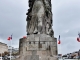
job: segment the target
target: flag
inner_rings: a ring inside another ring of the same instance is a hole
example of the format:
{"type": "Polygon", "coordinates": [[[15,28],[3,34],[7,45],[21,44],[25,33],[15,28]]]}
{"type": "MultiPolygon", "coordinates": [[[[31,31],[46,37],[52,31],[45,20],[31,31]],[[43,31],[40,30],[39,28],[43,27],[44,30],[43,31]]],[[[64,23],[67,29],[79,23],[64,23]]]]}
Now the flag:
{"type": "Polygon", "coordinates": [[[12,34],[10,38],[9,36],[7,40],[11,40],[12,38],[12,34]]]}
{"type": "Polygon", "coordinates": [[[80,38],[77,38],[77,41],[80,42],[80,38]]]}
{"type": "Polygon", "coordinates": [[[12,40],[12,36],[11,34],[11,38],[12,40]]]}
{"type": "Polygon", "coordinates": [[[61,44],[60,38],[60,34],[59,36],[58,40],[58,44],[61,44]]]}
{"type": "Polygon", "coordinates": [[[11,36],[10,38],[9,36],[7,40],[11,40],[11,36]]]}
{"type": "Polygon", "coordinates": [[[77,39],[78,42],[80,42],[80,33],[78,33],[78,37],[79,36],[77,39]]]}
{"type": "Polygon", "coordinates": [[[78,33],[79,39],[80,37],[80,33],[78,33]]]}

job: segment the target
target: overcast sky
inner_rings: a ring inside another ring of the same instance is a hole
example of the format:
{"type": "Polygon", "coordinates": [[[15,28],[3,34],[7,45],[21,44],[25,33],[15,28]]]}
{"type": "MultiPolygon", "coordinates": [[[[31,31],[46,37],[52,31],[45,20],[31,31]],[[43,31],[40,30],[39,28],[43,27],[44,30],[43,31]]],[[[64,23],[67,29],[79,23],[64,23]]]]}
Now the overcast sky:
{"type": "MultiPolygon", "coordinates": [[[[65,54],[67,53],[76,51],[80,49],[80,45],[79,41],[78,43],[76,39],[78,36],[78,31],[80,31],[80,0],[52,0],[52,4],[53,20],[53,25],[54,35],[57,39],[60,33],[61,39],[61,43],[62,41],[61,45],[58,45],[59,53],[65,54]]],[[[2,42],[8,44],[8,46],[10,45],[10,41],[7,40],[7,37],[11,35],[13,32],[13,39],[12,41],[13,47],[17,48],[19,45],[19,39],[25,35],[26,35],[26,14],[28,7],[28,0],[0,0],[0,42],[2,42]]]]}

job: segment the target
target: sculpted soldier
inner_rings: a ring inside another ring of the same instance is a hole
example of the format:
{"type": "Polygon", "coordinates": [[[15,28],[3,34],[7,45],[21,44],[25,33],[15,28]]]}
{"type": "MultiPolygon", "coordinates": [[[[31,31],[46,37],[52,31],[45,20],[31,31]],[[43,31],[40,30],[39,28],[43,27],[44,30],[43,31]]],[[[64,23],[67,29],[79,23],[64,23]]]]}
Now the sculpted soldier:
{"type": "Polygon", "coordinates": [[[54,33],[52,29],[52,18],[51,5],[51,0],[29,0],[29,5],[30,9],[28,9],[28,11],[27,16],[28,14],[26,21],[27,19],[27,32],[28,36],[30,34],[46,34],[52,36],[53,36],[54,33]]]}

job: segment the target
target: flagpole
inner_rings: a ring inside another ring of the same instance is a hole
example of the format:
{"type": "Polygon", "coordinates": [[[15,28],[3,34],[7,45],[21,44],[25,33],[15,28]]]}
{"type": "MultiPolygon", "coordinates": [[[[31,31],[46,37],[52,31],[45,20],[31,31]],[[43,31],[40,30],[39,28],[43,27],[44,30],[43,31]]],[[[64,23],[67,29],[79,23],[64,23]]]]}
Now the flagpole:
{"type": "MultiPolygon", "coordinates": [[[[63,53],[61,52],[62,48],[61,50],[61,44],[59,44],[58,47],[58,54],[59,54],[63,53]],[[59,50],[60,48],[60,52],[59,50]]],[[[61,57],[62,59],[62,56],[61,57]]]]}
{"type": "MultiPolygon", "coordinates": [[[[58,50],[58,54],[60,54],[59,47],[59,43],[58,45],[59,40],[58,42],[59,38],[59,36],[57,42],[58,48],[57,46],[58,50]]],[[[57,56],[58,56],[58,55],[57,54],[57,56]]]]}
{"type": "MultiPolygon", "coordinates": [[[[61,49],[62,45],[61,47],[62,42],[60,40],[60,36],[59,34],[58,42],[59,46],[58,44],[58,50],[60,49],[60,51],[58,51],[58,54],[61,54],[62,56],[62,47],[61,49]]],[[[62,58],[62,57],[61,55],[61,60],[62,58]]]]}
{"type": "MultiPolygon", "coordinates": [[[[60,48],[61,52],[60,50],[61,58],[62,60],[62,45],[61,47],[62,41],[60,41],[60,48]]],[[[60,39],[61,39],[61,38],[60,37],[60,39]]]]}
{"type": "Polygon", "coordinates": [[[11,42],[11,47],[10,56],[10,60],[11,60],[12,48],[12,39],[10,40],[11,42]]]}
{"type": "MultiPolygon", "coordinates": [[[[62,54],[61,44],[59,44],[58,47],[58,54],[62,54]],[[59,50],[60,48],[60,52],[59,50]]],[[[62,59],[62,56],[61,57],[62,59]]]]}
{"type": "MultiPolygon", "coordinates": [[[[61,50],[61,60],[62,58],[62,46],[60,44],[61,50]]],[[[62,44],[62,43],[61,42],[61,44],[62,44]]]]}

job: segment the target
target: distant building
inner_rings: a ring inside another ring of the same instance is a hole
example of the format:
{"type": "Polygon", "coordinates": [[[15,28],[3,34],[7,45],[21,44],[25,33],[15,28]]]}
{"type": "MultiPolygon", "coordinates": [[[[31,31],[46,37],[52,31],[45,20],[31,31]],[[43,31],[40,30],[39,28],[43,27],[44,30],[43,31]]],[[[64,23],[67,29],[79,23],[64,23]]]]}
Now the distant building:
{"type": "Polygon", "coordinates": [[[14,54],[19,52],[19,49],[18,48],[14,48],[13,50],[12,48],[12,53],[14,53],[14,54]]]}
{"type": "Polygon", "coordinates": [[[7,44],[0,42],[0,53],[8,52],[8,48],[7,44]]]}
{"type": "Polygon", "coordinates": [[[63,55],[63,57],[66,57],[68,59],[76,59],[80,58],[80,50],[78,51],[76,51],[71,53],[65,54],[68,56],[63,55]]]}
{"type": "Polygon", "coordinates": [[[12,48],[12,52],[14,54],[19,52],[19,48],[15,48],[10,46],[8,48],[8,52],[10,52],[12,48]]]}

